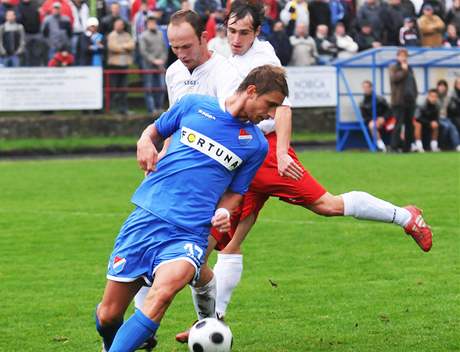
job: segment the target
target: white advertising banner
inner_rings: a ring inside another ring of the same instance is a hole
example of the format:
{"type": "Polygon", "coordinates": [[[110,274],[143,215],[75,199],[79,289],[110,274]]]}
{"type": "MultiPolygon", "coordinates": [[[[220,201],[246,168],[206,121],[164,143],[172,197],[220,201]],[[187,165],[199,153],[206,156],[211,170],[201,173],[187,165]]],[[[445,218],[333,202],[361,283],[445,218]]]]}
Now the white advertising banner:
{"type": "Polygon", "coordinates": [[[337,85],[336,68],[329,66],[312,66],[310,67],[286,67],[288,84],[290,93],[289,95],[289,99],[292,104],[292,107],[318,107],[337,106],[337,85]]]}
{"type": "Polygon", "coordinates": [[[102,67],[62,67],[56,68],[38,67],[36,68],[0,68],[0,111],[32,111],[102,109],[103,104],[103,92],[102,67]]]}

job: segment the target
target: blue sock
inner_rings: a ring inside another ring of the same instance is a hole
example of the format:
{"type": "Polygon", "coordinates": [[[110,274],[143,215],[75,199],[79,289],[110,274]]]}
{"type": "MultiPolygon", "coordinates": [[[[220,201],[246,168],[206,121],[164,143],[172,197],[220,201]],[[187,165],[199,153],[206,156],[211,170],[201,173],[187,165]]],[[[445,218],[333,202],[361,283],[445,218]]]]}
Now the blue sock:
{"type": "Polygon", "coordinates": [[[140,310],[137,310],[122,326],[118,331],[109,352],[130,352],[134,351],[149,337],[155,334],[159,326],[159,324],[153,321],[142,313],[140,310]]]}
{"type": "Polygon", "coordinates": [[[101,326],[97,314],[97,308],[96,311],[95,316],[96,328],[100,336],[102,337],[105,348],[108,352],[112,344],[116,334],[119,329],[123,324],[123,320],[113,325],[105,326],[101,326]]]}

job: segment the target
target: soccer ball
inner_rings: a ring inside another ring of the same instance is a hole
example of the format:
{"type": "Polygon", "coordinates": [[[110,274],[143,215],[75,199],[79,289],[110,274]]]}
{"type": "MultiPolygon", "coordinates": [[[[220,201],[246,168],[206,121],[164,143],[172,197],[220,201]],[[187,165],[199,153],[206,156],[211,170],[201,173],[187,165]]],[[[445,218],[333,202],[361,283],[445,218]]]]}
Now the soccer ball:
{"type": "Polygon", "coordinates": [[[194,324],[190,331],[188,342],[189,352],[227,352],[231,351],[233,340],[232,334],[230,328],[223,322],[214,318],[206,318],[194,324]]]}

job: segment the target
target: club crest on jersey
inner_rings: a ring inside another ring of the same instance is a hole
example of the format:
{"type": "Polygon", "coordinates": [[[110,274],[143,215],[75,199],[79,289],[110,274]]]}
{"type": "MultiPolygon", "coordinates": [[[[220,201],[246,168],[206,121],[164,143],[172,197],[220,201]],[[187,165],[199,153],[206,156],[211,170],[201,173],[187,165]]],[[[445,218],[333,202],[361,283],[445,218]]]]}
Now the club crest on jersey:
{"type": "Polygon", "coordinates": [[[237,156],[237,155],[221,144],[208,137],[187,127],[182,127],[180,142],[204,154],[213,159],[230,171],[232,171],[239,167],[242,163],[242,159],[237,156]]]}
{"type": "Polygon", "coordinates": [[[120,273],[123,269],[126,263],[126,259],[124,258],[118,257],[120,256],[115,256],[115,257],[113,260],[112,268],[116,273],[120,273]]]}
{"type": "Polygon", "coordinates": [[[253,136],[244,129],[240,129],[238,139],[240,145],[246,145],[250,143],[252,141],[253,137],[253,136]]]}

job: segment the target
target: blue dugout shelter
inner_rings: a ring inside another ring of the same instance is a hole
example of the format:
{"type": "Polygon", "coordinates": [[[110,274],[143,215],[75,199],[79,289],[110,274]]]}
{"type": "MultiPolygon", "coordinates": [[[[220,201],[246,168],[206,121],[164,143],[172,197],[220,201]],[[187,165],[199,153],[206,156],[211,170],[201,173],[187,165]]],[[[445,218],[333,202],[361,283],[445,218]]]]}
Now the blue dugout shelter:
{"type": "MultiPolygon", "coordinates": [[[[336,146],[337,151],[342,151],[348,148],[367,148],[372,151],[376,151],[376,141],[369,132],[363,120],[359,106],[362,95],[361,82],[369,79],[373,84],[373,118],[376,119],[376,94],[384,96],[389,100],[390,93],[390,86],[388,68],[391,64],[395,63],[398,47],[381,47],[383,48],[372,49],[359,53],[348,59],[341,59],[334,62],[337,70],[336,146]]],[[[424,94],[431,88],[435,86],[437,80],[442,78],[452,82],[456,77],[460,77],[460,48],[420,48],[407,48],[409,53],[409,64],[414,71],[420,96],[424,94]]]]}

